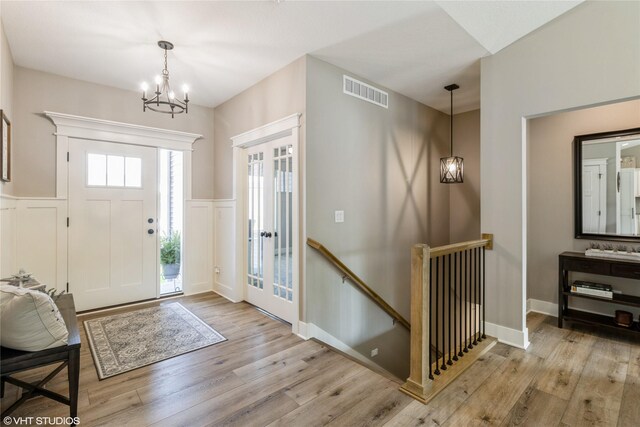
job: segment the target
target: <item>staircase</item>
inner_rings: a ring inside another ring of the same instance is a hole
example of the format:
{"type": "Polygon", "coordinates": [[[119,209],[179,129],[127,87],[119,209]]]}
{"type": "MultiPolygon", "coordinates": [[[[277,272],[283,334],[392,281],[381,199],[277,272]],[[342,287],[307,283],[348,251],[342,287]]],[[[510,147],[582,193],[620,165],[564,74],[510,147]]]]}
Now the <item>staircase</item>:
{"type": "Polygon", "coordinates": [[[400,388],[401,391],[422,402],[427,403],[492,347],[497,341],[485,334],[485,251],[492,249],[492,235],[483,235],[482,239],[434,248],[422,244],[412,247],[411,310],[410,323],[394,309],[330,251],[314,239],[307,239],[307,244],[321,254],[343,274],[342,278],[351,282],[398,323],[409,330],[411,339],[410,376],[400,388]]]}

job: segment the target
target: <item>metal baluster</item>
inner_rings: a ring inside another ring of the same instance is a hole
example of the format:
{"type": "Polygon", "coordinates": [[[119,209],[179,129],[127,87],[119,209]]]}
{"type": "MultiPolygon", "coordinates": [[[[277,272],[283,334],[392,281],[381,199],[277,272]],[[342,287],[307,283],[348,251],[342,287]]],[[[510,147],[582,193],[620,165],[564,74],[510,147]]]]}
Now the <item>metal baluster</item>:
{"type": "Polygon", "coordinates": [[[485,272],[486,266],[486,260],[485,258],[486,254],[485,249],[487,248],[483,246],[482,251],[482,309],[483,313],[482,326],[482,338],[485,339],[486,337],[485,331],[486,331],[485,327],[486,319],[486,310],[485,312],[486,304],[486,284],[485,286],[486,276],[485,272]]]}
{"type": "MultiPolygon", "coordinates": [[[[429,260],[429,268],[430,278],[429,285],[430,283],[429,290],[429,308],[428,312],[431,313],[433,297],[433,261],[431,257],[429,260]]],[[[429,344],[428,348],[429,354],[429,379],[433,380],[434,379],[432,371],[433,356],[432,352],[433,344],[432,346],[433,340],[431,329],[428,331],[429,335],[429,344]]],[[[431,324],[430,320],[428,324],[431,324]]]]}
{"type": "Polygon", "coordinates": [[[482,267],[480,264],[480,248],[476,248],[476,258],[478,265],[477,271],[478,273],[478,286],[476,290],[476,299],[478,302],[477,307],[478,313],[478,333],[476,334],[478,342],[482,342],[482,337],[480,325],[482,325],[482,313],[480,310],[480,304],[482,301],[482,297],[481,293],[482,289],[482,283],[480,274],[480,268],[482,267]]]}
{"type": "Polygon", "coordinates": [[[465,253],[466,261],[465,270],[464,293],[465,297],[464,302],[465,303],[464,310],[465,321],[464,336],[464,352],[468,354],[469,349],[473,348],[469,339],[471,335],[471,254],[468,249],[463,253],[465,253]]]}
{"type": "Polygon", "coordinates": [[[438,298],[439,292],[438,286],[439,280],[439,259],[440,258],[436,257],[435,262],[436,266],[435,279],[435,303],[436,301],[435,308],[435,343],[436,361],[434,373],[436,375],[440,375],[440,372],[438,368],[439,359],[438,352],[439,351],[438,344],[438,306],[439,296],[438,298]]]}
{"type": "Polygon", "coordinates": [[[446,257],[442,256],[442,314],[442,329],[441,327],[442,335],[442,342],[443,346],[442,353],[443,353],[442,362],[440,369],[444,371],[447,370],[446,361],[446,346],[445,323],[445,288],[444,290],[445,282],[445,258],[446,257]]]}
{"type": "Polygon", "coordinates": [[[454,269],[453,267],[454,275],[454,290],[453,295],[454,293],[453,310],[453,334],[454,338],[453,355],[453,360],[458,362],[457,347],[457,336],[458,338],[456,311],[456,303],[455,299],[457,294],[458,272],[457,267],[457,262],[458,254],[457,251],[454,255],[454,269]]]}
{"type": "Polygon", "coordinates": [[[479,327],[478,322],[478,305],[479,275],[479,249],[475,247],[474,251],[475,257],[475,264],[474,268],[475,276],[474,286],[475,284],[474,297],[474,339],[473,344],[476,345],[478,344],[478,331],[479,327]]]}
{"type": "Polygon", "coordinates": [[[459,278],[459,309],[458,313],[459,319],[459,346],[458,357],[464,357],[463,348],[463,289],[464,285],[463,284],[464,275],[463,260],[464,253],[460,251],[459,256],[460,260],[459,267],[460,271],[459,278]]]}
{"type": "Polygon", "coordinates": [[[447,316],[448,336],[448,353],[449,357],[447,362],[448,366],[453,364],[451,356],[452,331],[451,318],[451,294],[452,296],[451,289],[451,277],[452,271],[451,266],[452,268],[451,261],[451,254],[448,254],[448,272],[449,270],[448,279],[448,295],[449,295],[447,316]]]}
{"type": "Polygon", "coordinates": [[[475,301],[473,293],[473,289],[475,288],[475,279],[476,275],[474,274],[475,268],[475,264],[474,251],[472,248],[469,252],[469,315],[470,329],[471,335],[469,335],[469,349],[472,349],[474,344],[473,340],[476,333],[476,322],[475,301]]]}

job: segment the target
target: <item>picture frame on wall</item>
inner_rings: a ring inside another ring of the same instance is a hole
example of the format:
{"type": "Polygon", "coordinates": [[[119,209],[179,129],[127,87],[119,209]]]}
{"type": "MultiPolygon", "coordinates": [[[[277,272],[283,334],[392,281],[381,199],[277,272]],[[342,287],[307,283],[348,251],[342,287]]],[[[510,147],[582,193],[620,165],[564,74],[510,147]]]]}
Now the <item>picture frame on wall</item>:
{"type": "Polygon", "coordinates": [[[0,112],[0,129],[2,145],[0,151],[0,180],[6,182],[11,181],[11,124],[3,109],[0,112]]]}

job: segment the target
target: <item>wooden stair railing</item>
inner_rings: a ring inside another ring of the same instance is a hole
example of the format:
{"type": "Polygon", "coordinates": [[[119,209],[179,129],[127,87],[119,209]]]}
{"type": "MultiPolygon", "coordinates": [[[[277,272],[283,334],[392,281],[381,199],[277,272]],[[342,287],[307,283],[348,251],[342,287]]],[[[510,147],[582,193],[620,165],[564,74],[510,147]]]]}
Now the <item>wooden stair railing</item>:
{"type": "Polygon", "coordinates": [[[320,243],[308,237],[307,242],[309,246],[315,249],[320,253],[345,275],[343,276],[349,279],[353,283],[383,310],[396,321],[409,330],[411,330],[410,323],[400,314],[394,309],[382,298],[374,291],[361,279],[333,254],[320,243]]]}
{"type": "Polygon", "coordinates": [[[402,387],[401,391],[426,404],[495,344],[496,340],[485,335],[485,250],[493,249],[493,234],[483,234],[480,240],[466,242],[433,248],[423,244],[416,245],[412,248],[411,299],[411,325],[410,376],[402,387]],[[436,348],[437,352],[429,350],[436,348]]]}

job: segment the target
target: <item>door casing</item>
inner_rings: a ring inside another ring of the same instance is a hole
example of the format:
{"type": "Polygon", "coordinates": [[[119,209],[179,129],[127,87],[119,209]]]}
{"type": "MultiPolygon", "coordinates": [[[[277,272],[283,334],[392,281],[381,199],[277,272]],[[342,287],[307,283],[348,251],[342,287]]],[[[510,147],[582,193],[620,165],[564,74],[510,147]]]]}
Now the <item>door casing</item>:
{"type": "MultiPolygon", "coordinates": [[[[192,176],[191,171],[193,144],[196,140],[201,139],[203,135],[166,129],[156,128],[139,125],[54,112],[44,110],[44,115],[52,121],[56,128],[55,136],[56,142],[56,200],[64,200],[68,202],[68,169],[67,158],[69,150],[69,139],[73,138],[144,146],[182,151],[184,155],[183,164],[184,199],[185,205],[192,197],[192,176]]],[[[68,283],[68,265],[63,275],[68,283]]],[[[185,254],[188,249],[188,243],[185,239],[185,254]]],[[[68,235],[65,234],[66,245],[68,249],[68,235]]],[[[59,291],[65,288],[58,284],[59,291]]],[[[188,293],[187,288],[183,287],[184,292],[188,293]]],[[[68,254],[63,255],[68,259],[68,254]]]]}
{"type": "Polygon", "coordinates": [[[246,149],[253,146],[279,139],[285,136],[291,136],[291,143],[295,146],[293,161],[296,165],[297,175],[293,180],[293,193],[296,200],[293,204],[293,272],[293,309],[292,332],[298,335],[300,320],[301,290],[302,268],[301,243],[304,238],[301,217],[300,205],[304,198],[304,194],[300,191],[304,173],[300,161],[302,149],[299,136],[300,120],[301,115],[297,113],[233,137],[232,136],[234,173],[233,192],[236,203],[236,230],[235,237],[236,261],[235,300],[246,300],[246,289],[244,285],[247,269],[247,261],[245,256],[247,249],[247,231],[245,230],[246,206],[245,200],[246,196],[245,190],[247,183],[246,177],[247,163],[246,149]]]}

